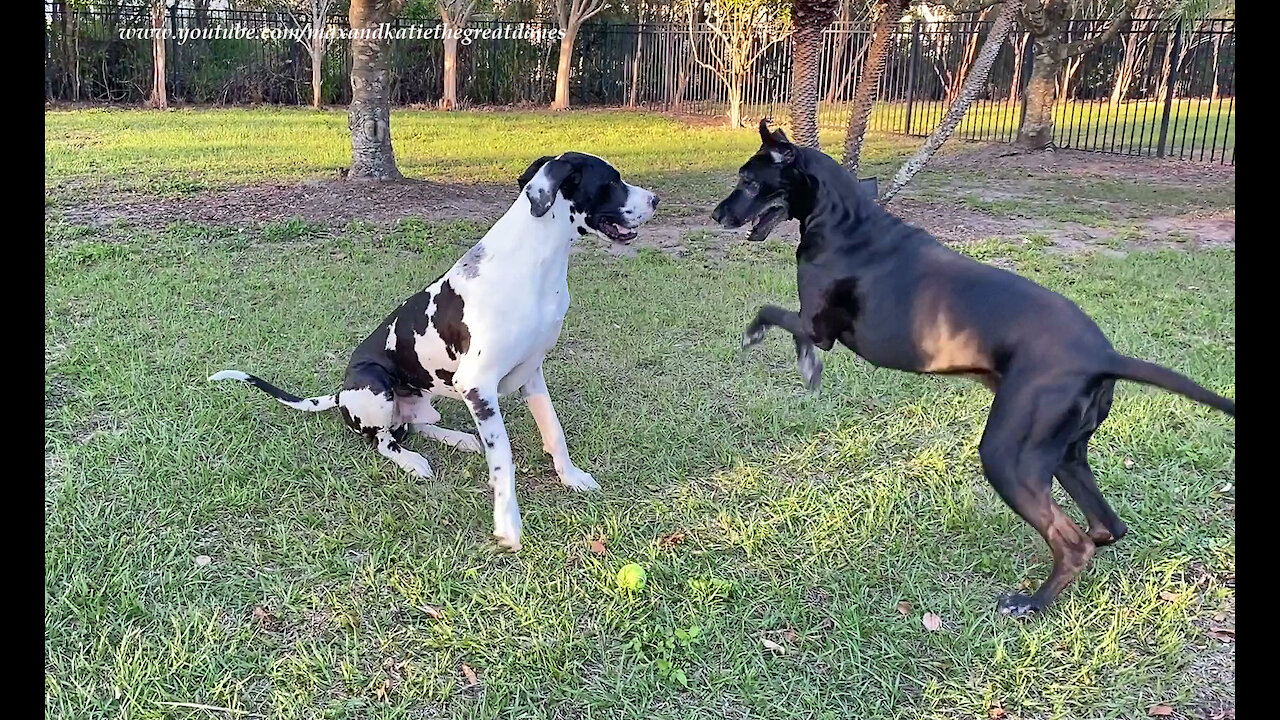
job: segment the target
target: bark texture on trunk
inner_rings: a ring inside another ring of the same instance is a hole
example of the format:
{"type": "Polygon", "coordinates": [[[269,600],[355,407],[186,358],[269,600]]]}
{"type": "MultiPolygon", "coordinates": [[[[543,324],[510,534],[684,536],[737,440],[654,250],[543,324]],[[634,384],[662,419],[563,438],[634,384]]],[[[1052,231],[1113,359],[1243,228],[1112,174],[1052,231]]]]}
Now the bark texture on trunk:
{"type": "Polygon", "coordinates": [[[165,4],[163,0],[153,0],[151,10],[152,27],[154,31],[153,38],[153,65],[152,88],[148,104],[152,108],[167,109],[166,74],[166,41],[162,34],[165,27],[165,4]]]}
{"type": "Polygon", "coordinates": [[[843,165],[848,171],[856,176],[869,117],[877,96],[879,81],[888,58],[893,32],[909,5],[898,0],[890,0],[881,10],[873,30],[874,34],[854,95],[846,138],[843,165]]]}
{"type": "Polygon", "coordinates": [[[793,0],[793,17],[796,29],[793,34],[793,72],[791,92],[791,123],[794,143],[815,148],[819,148],[819,139],[817,118],[818,102],[818,88],[824,32],[836,15],[839,0],[793,0]]]}
{"type": "Polygon", "coordinates": [[[324,49],[319,40],[313,40],[314,45],[311,50],[311,74],[312,96],[312,107],[319,108],[322,106],[322,79],[323,59],[324,49]]]}
{"type": "Polygon", "coordinates": [[[555,96],[551,109],[557,111],[566,110],[570,107],[569,84],[573,51],[577,33],[579,27],[571,25],[566,31],[565,37],[561,40],[558,63],[555,96]]]}
{"type": "Polygon", "coordinates": [[[919,150],[900,167],[891,185],[881,198],[882,203],[890,200],[923,168],[954,132],[970,106],[984,91],[988,76],[1006,38],[1014,26],[1019,9],[1017,0],[1006,0],[971,68],[957,97],[940,123],[933,131],[919,150]]]}
{"type": "Polygon", "coordinates": [[[351,41],[352,68],[351,72],[352,100],[349,109],[349,127],[352,138],[352,164],[347,178],[354,180],[397,180],[402,177],[395,162],[390,125],[390,78],[386,54],[390,45],[390,40],[373,34],[382,23],[391,23],[401,8],[401,0],[352,0],[350,10],[350,26],[356,32],[351,41]]]}
{"type": "Polygon", "coordinates": [[[1057,41],[1042,41],[1037,43],[1034,52],[1032,69],[1024,95],[1024,112],[1016,143],[1018,147],[1031,150],[1047,148],[1052,142],[1054,130],[1053,114],[1058,86],[1057,77],[1064,61],[1057,57],[1057,41]]]}
{"type": "Polygon", "coordinates": [[[459,39],[451,34],[455,31],[451,25],[445,24],[445,37],[443,43],[444,54],[443,59],[443,94],[439,104],[441,110],[454,110],[457,106],[457,63],[459,39]]]}

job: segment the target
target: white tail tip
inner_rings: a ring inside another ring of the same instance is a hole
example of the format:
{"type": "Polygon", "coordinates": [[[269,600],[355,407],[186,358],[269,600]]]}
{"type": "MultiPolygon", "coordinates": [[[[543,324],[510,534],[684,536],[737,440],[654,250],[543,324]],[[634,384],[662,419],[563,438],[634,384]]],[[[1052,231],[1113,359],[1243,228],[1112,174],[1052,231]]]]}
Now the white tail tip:
{"type": "Polygon", "coordinates": [[[233,380],[246,381],[249,379],[249,375],[243,372],[234,370],[224,370],[214,374],[209,377],[209,381],[233,380]]]}

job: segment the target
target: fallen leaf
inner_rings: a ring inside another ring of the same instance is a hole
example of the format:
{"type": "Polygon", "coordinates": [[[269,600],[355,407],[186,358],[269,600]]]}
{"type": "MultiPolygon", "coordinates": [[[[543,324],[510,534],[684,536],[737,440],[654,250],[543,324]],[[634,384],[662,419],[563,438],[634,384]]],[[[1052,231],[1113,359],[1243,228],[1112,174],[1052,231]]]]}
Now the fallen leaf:
{"type": "Polygon", "coordinates": [[[1148,716],[1158,717],[1159,716],[1168,716],[1172,714],[1173,709],[1170,705],[1158,704],[1151,707],[1148,711],[1148,716]]]}
{"type": "Polygon", "coordinates": [[[764,647],[778,654],[785,654],[786,652],[785,648],[779,644],[766,638],[761,638],[761,641],[764,647]]]}
{"type": "Polygon", "coordinates": [[[798,639],[798,634],[794,628],[789,627],[784,630],[783,635],[784,639],[789,643],[795,643],[798,639]]]}
{"type": "Polygon", "coordinates": [[[659,546],[663,548],[671,548],[683,542],[686,536],[685,532],[680,531],[659,537],[659,546]]]}
{"type": "Polygon", "coordinates": [[[896,606],[897,612],[902,615],[909,615],[913,610],[913,605],[909,602],[904,600],[899,602],[896,606]]]}
{"type": "Polygon", "coordinates": [[[1132,468],[1136,464],[1134,460],[1127,457],[1123,459],[1123,464],[1125,468],[1132,468]]]}
{"type": "Polygon", "coordinates": [[[605,554],[606,550],[603,536],[593,540],[589,544],[590,551],[594,554],[599,555],[605,554]]]}
{"type": "Polygon", "coordinates": [[[440,610],[430,605],[425,605],[418,608],[421,610],[432,619],[442,619],[443,616],[440,610]]]}
{"type": "Polygon", "coordinates": [[[375,694],[378,700],[386,700],[389,696],[390,691],[392,688],[392,682],[390,678],[386,678],[375,692],[375,694]]]}
{"type": "Polygon", "coordinates": [[[1210,625],[1210,634],[1211,636],[1224,642],[1232,642],[1235,638],[1235,632],[1234,625],[1210,625]]]}
{"type": "Polygon", "coordinates": [[[937,614],[929,612],[922,617],[922,622],[928,631],[936,631],[941,627],[942,619],[937,614]]]}
{"type": "Polygon", "coordinates": [[[988,715],[992,720],[996,720],[1006,716],[1005,710],[998,704],[996,704],[989,708],[988,715]]]}
{"type": "Polygon", "coordinates": [[[479,683],[476,673],[469,665],[463,663],[460,668],[468,683],[463,687],[473,687],[478,685],[479,683]]]}
{"type": "Polygon", "coordinates": [[[195,557],[194,561],[196,565],[201,567],[210,565],[212,561],[212,557],[205,555],[200,555],[195,557]]]}
{"type": "Polygon", "coordinates": [[[1179,599],[1180,595],[1173,593],[1169,591],[1161,591],[1159,595],[1160,598],[1168,602],[1173,602],[1179,599]]]}
{"type": "Polygon", "coordinates": [[[261,606],[255,606],[252,611],[253,617],[261,624],[265,626],[269,626],[274,622],[275,618],[271,613],[261,606]]]}

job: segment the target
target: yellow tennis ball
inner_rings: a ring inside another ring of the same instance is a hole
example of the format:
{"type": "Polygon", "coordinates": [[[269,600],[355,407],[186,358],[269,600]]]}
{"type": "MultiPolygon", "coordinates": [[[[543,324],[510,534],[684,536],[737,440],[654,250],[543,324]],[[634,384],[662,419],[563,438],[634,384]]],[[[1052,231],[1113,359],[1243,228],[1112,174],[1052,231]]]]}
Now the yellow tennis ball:
{"type": "Polygon", "coordinates": [[[644,587],[646,580],[646,571],[638,564],[631,563],[623,566],[618,572],[616,578],[616,583],[619,588],[632,591],[638,591],[644,587]]]}

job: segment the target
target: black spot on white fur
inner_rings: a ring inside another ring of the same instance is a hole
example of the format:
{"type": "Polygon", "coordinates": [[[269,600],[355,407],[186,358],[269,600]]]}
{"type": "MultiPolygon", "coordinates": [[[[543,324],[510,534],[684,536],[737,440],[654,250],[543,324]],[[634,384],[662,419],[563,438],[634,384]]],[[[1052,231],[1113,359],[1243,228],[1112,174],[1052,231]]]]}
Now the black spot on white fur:
{"type": "Polygon", "coordinates": [[[441,286],[435,301],[435,311],[431,318],[431,322],[444,343],[447,354],[451,360],[456,360],[458,356],[465,354],[470,346],[470,332],[464,320],[465,301],[454,290],[447,280],[441,286]]]}

